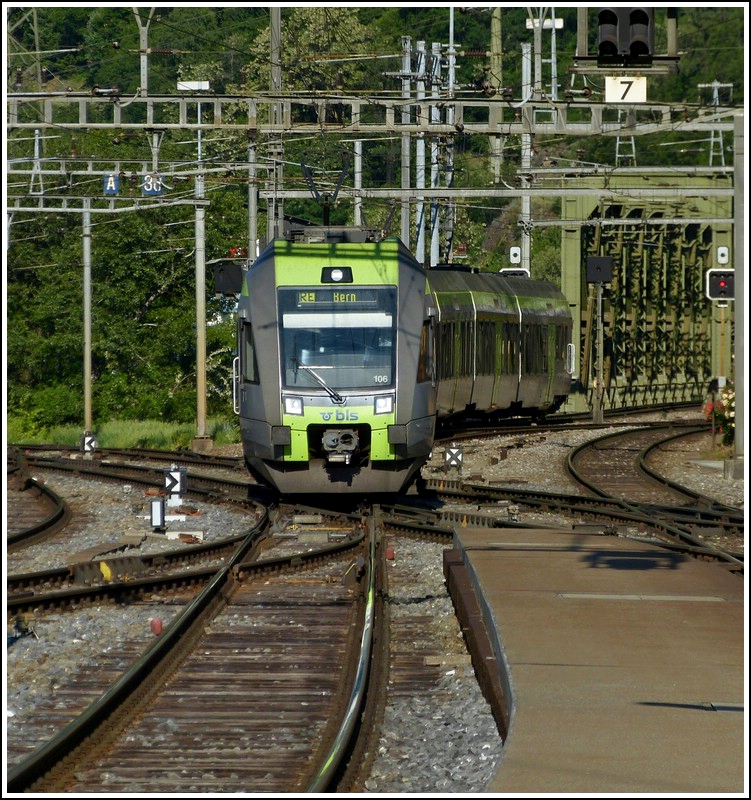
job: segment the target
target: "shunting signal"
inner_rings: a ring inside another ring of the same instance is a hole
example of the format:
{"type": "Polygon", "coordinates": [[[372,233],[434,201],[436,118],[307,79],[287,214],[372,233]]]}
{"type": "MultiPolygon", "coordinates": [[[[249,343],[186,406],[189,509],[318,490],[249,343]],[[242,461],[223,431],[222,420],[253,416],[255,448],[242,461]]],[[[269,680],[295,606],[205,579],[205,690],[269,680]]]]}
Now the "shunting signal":
{"type": "Polygon", "coordinates": [[[724,269],[714,268],[708,270],[706,278],[706,297],[712,300],[730,300],[734,299],[734,269],[724,269]]]}

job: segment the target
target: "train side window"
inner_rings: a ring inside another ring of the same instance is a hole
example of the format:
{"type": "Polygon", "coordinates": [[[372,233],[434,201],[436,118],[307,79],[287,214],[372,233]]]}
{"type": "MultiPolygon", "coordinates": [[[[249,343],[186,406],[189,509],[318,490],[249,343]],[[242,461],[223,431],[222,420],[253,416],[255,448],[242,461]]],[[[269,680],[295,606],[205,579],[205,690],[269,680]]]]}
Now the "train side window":
{"type": "Polygon", "coordinates": [[[523,362],[525,374],[538,374],[543,371],[543,361],[545,349],[543,331],[542,325],[537,324],[528,324],[524,326],[524,339],[523,362]]]}
{"type": "Polygon", "coordinates": [[[241,351],[242,381],[246,383],[258,383],[259,379],[252,326],[249,322],[242,322],[241,351]]]}
{"type": "Polygon", "coordinates": [[[523,327],[522,349],[522,354],[523,374],[529,374],[531,370],[531,347],[530,326],[526,323],[523,327]]]}
{"type": "Polygon", "coordinates": [[[439,325],[438,334],[436,341],[437,345],[436,361],[439,379],[451,378],[454,374],[453,366],[454,356],[454,337],[453,339],[454,328],[453,323],[444,323],[439,325]]]}
{"type": "Polygon", "coordinates": [[[512,324],[505,322],[503,324],[503,338],[502,361],[501,370],[502,374],[510,374],[512,370],[513,347],[512,340],[512,324]]]}
{"type": "Polygon", "coordinates": [[[478,329],[478,335],[477,370],[478,374],[487,375],[493,374],[493,366],[496,356],[496,341],[493,323],[489,321],[480,321],[477,323],[478,329]]]}
{"type": "Polygon", "coordinates": [[[478,320],[476,324],[477,330],[477,345],[476,368],[477,374],[486,374],[487,370],[487,366],[486,361],[489,348],[489,343],[487,333],[488,322],[478,320]]]}
{"type": "Polygon", "coordinates": [[[459,374],[462,376],[468,376],[472,374],[472,352],[471,347],[472,343],[471,334],[471,326],[469,321],[462,321],[460,324],[460,333],[461,337],[460,350],[460,369],[459,374]]]}
{"type": "Polygon", "coordinates": [[[533,330],[534,330],[533,341],[534,350],[533,353],[532,369],[535,374],[539,374],[542,369],[543,335],[542,325],[534,325],[533,330]]]}
{"type": "Polygon", "coordinates": [[[431,378],[429,339],[430,331],[430,322],[427,320],[423,322],[418,360],[417,383],[428,382],[431,378]]]}

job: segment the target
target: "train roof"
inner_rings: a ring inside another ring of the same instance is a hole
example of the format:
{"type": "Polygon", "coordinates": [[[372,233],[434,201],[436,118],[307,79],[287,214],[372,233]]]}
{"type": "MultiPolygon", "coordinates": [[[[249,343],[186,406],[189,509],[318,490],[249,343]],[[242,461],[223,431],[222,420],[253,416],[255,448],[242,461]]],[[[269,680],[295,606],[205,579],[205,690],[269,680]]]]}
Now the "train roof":
{"type": "Polygon", "coordinates": [[[553,283],[514,275],[475,271],[467,268],[449,269],[443,267],[439,269],[431,269],[427,271],[428,286],[432,292],[465,292],[497,294],[558,298],[562,296],[560,289],[553,283]]]}
{"type": "Polygon", "coordinates": [[[354,237],[319,239],[314,237],[308,241],[293,241],[283,238],[276,238],[269,243],[250,266],[251,270],[278,256],[293,256],[320,258],[336,255],[346,257],[349,252],[355,255],[366,253],[374,257],[397,258],[402,262],[406,262],[421,270],[423,269],[399,237],[394,236],[375,241],[354,237]]]}
{"type": "Polygon", "coordinates": [[[289,227],[286,238],[290,241],[297,243],[332,243],[355,242],[377,242],[385,239],[379,229],[360,226],[340,226],[298,225],[289,227]]]}

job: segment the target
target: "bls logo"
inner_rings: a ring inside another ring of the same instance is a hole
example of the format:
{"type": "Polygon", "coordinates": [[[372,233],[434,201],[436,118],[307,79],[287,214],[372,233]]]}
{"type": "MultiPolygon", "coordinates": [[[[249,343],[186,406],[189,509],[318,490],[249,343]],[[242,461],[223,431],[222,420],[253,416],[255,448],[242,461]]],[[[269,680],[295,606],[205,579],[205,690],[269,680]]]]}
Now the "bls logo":
{"type": "Polygon", "coordinates": [[[359,420],[359,414],[355,412],[347,410],[341,411],[340,409],[335,412],[321,412],[322,419],[327,423],[333,419],[336,421],[344,421],[351,422],[359,420]]]}

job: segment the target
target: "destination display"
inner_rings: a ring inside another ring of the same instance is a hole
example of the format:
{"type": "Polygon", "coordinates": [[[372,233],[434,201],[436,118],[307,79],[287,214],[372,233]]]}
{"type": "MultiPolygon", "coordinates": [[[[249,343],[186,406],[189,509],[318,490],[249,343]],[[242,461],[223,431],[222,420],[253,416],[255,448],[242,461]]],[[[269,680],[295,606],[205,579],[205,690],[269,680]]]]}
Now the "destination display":
{"type": "Polygon", "coordinates": [[[378,295],[376,290],[359,288],[355,289],[350,288],[322,289],[298,291],[296,297],[296,304],[298,308],[316,306],[355,306],[359,308],[368,307],[378,307],[378,295]]]}

